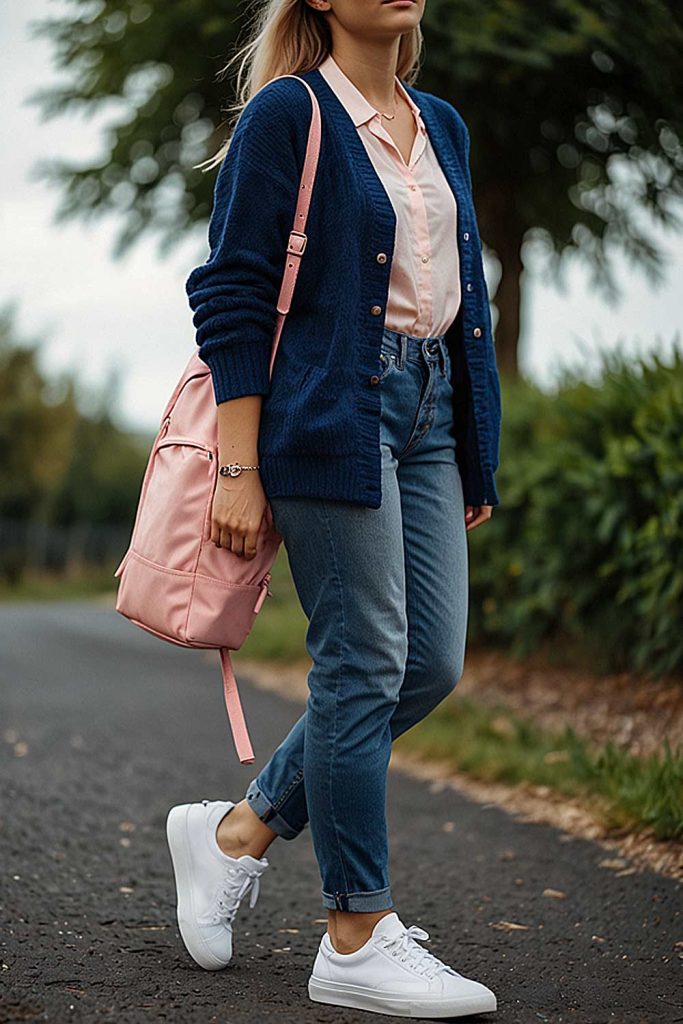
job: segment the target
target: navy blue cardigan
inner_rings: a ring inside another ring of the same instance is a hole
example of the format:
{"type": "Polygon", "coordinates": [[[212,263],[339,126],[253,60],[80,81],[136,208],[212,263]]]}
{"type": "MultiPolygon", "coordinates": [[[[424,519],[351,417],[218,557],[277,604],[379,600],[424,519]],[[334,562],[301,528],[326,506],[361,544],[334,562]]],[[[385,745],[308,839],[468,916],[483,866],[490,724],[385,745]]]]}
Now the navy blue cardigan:
{"type": "MultiPolygon", "coordinates": [[[[291,307],[285,322],[270,383],[268,369],[287,242],[292,226],[311,113],[309,92],[293,78],[273,80],[252,97],[239,118],[227,156],[219,166],[208,233],[210,256],[185,281],[201,358],[210,367],[216,403],[251,394],[263,394],[258,443],[260,475],[266,497],[302,495],[345,500],[375,509],[381,505],[380,388],[372,384],[377,374],[395,235],[395,211],[348,113],[317,68],[300,74],[315,91],[322,113],[322,145],[306,231],[308,238],[291,307]]],[[[453,368],[456,453],[467,505],[499,504],[494,479],[499,457],[500,391],[479,233],[471,193],[468,131],[459,113],[447,101],[402,82],[419,107],[434,150],[457,200],[462,305],[446,336],[453,368]]]]}

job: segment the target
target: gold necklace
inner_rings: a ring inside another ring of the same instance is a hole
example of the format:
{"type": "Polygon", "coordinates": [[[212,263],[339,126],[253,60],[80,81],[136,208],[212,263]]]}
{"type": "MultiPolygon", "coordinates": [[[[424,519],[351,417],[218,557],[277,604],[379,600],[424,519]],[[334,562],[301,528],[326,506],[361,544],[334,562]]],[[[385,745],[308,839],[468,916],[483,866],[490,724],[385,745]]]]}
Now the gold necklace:
{"type": "MultiPolygon", "coordinates": [[[[388,120],[392,120],[395,118],[396,114],[396,109],[394,109],[394,113],[390,115],[385,113],[381,111],[379,111],[380,115],[388,120]]],[[[394,87],[394,91],[395,93],[395,89],[394,87]]]]}

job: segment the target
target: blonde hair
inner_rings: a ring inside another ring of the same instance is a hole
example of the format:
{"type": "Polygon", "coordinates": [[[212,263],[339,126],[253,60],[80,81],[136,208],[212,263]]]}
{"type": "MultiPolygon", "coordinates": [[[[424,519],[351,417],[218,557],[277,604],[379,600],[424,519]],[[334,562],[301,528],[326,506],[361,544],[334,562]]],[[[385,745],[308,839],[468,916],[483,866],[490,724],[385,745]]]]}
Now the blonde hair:
{"type": "MultiPolygon", "coordinates": [[[[256,92],[271,80],[282,74],[299,73],[316,68],[332,50],[331,35],[323,13],[315,11],[305,0],[256,0],[255,10],[248,27],[248,39],[218,72],[219,79],[225,76],[232,65],[239,62],[236,83],[237,102],[226,109],[234,114],[230,128],[230,135],[213,156],[193,166],[208,170],[222,161],[229,148],[232,132],[243,109],[256,92]]],[[[419,60],[424,40],[419,24],[414,30],[400,37],[396,74],[409,84],[413,83],[419,73],[419,60]]]]}

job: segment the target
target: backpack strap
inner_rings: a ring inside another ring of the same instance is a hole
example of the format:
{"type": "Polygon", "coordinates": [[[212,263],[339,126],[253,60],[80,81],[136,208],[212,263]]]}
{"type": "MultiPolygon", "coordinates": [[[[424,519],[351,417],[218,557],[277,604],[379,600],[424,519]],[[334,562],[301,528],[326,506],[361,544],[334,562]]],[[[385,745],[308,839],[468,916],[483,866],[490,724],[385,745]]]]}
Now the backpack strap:
{"type": "Polygon", "coordinates": [[[246,764],[253,763],[255,759],[241,703],[229,649],[223,646],[220,651],[221,668],[222,672],[225,703],[237,754],[241,763],[246,764]]]}
{"type": "Polygon", "coordinates": [[[277,303],[278,318],[276,324],[268,374],[272,376],[272,370],[284,322],[291,305],[302,256],[306,248],[307,238],[305,230],[318,163],[322,135],[320,107],[314,91],[305,80],[294,74],[277,76],[278,78],[293,77],[300,81],[309,92],[312,104],[312,111],[308,139],[293,225],[286,250],[287,256],[281,287],[277,303]]]}

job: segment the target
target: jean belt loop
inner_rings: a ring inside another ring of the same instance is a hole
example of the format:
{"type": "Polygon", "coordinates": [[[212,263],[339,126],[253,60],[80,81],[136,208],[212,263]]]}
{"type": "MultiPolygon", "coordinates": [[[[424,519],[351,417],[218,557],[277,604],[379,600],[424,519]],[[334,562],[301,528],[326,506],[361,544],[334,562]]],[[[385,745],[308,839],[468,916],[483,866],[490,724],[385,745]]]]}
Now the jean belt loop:
{"type": "Polygon", "coordinates": [[[446,377],[446,356],[445,347],[446,343],[444,338],[439,338],[439,352],[441,368],[441,373],[444,378],[446,377]]]}
{"type": "Polygon", "coordinates": [[[405,366],[407,346],[407,336],[402,333],[399,336],[399,347],[398,364],[400,369],[403,369],[405,366]]]}

